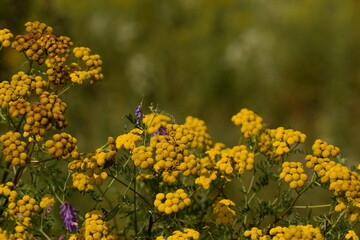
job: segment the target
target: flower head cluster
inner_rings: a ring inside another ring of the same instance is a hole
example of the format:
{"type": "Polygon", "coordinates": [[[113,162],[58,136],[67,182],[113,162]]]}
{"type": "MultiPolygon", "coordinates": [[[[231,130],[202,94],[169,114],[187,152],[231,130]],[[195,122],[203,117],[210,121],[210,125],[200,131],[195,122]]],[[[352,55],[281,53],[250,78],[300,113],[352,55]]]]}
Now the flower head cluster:
{"type": "Polygon", "coordinates": [[[350,229],[346,235],[345,234],[345,239],[359,240],[359,238],[355,231],[351,230],[350,229]]]}
{"type": "Polygon", "coordinates": [[[143,146],[136,147],[133,149],[131,158],[132,158],[133,161],[135,166],[137,166],[143,169],[146,169],[153,165],[155,161],[153,157],[153,148],[151,147],[146,147],[142,145],[143,146]]]}
{"type": "Polygon", "coordinates": [[[0,107],[4,109],[8,108],[10,102],[15,101],[21,97],[27,97],[30,95],[31,85],[31,79],[29,78],[24,78],[19,75],[22,75],[18,73],[13,76],[10,82],[8,81],[4,81],[0,82],[0,107]]]}
{"type": "Polygon", "coordinates": [[[166,131],[171,138],[178,144],[185,145],[190,145],[194,138],[194,132],[186,127],[185,125],[173,124],[167,124],[166,127],[166,131]]]}
{"type": "Polygon", "coordinates": [[[291,240],[295,239],[300,240],[323,240],[324,238],[320,231],[320,228],[316,227],[311,226],[313,225],[307,224],[309,225],[291,225],[288,227],[280,227],[280,226],[272,228],[269,231],[271,238],[267,238],[273,240],[278,239],[291,240]]]}
{"type": "Polygon", "coordinates": [[[151,137],[150,142],[150,146],[154,149],[156,154],[155,158],[156,162],[154,165],[154,170],[158,172],[161,169],[170,170],[174,170],[183,161],[184,157],[189,155],[189,152],[184,144],[178,144],[171,136],[167,135],[159,135],[151,137]]]}
{"type": "Polygon", "coordinates": [[[184,126],[186,126],[186,127],[194,132],[194,138],[192,142],[190,143],[190,147],[193,148],[207,149],[211,148],[211,147],[213,143],[211,137],[208,133],[207,131],[207,127],[204,121],[194,117],[190,116],[187,116],[185,120],[184,126]]]}
{"type": "Polygon", "coordinates": [[[257,140],[257,145],[261,152],[266,153],[266,155],[270,157],[274,157],[275,160],[280,161],[283,155],[289,153],[292,145],[298,144],[300,143],[304,143],[306,139],[306,135],[299,131],[295,131],[291,129],[286,129],[283,127],[279,127],[275,129],[265,129],[259,136],[257,140]]]}
{"type": "Polygon", "coordinates": [[[104,180],[108,179],[108,174],[104,170],[105,164],[113,161],[116,153],[117,152],[113,150],[105,151],[99,148],[94,153],[90,153],[85,157],[80,157],[80,159],[75,159],[67,165],[70,170],[78,170],[86,172],[84,173],[76,172],[72,174],[73,180],[73,186],[77,188],[81,191],[85,191],[93,190],[93,184],[99,185],[103,184],[104,180]]]}
{"type": "Polygon", "coordinates": [[[157,237],[156,240],[189,240],[193,239],[196,240],[200,238],[200,234],[196,230],[187,228],[186,228],[182,231],[177,230],[172,233],[174,234],[170,236],[166,238],[165,238],[162,236],[157,237]]]}
{"type": "Polygon", "coordinates": [[[182,172],[182,175],[187,176],[194,175],[198,174],[202,166],[201,163],[200,158],[197,157],[193,154],[188,155],[190,156],[186,156],[185,155],[183,163],[182,161],[177,168],[178,170],[182,172]]]}
{"type": "Polygon", "coordinates": [[[211,182],[217,178],[217,171],[209,171],[205,173],[202,173],[200,176],[195,179],[195,184],[199,185],[205,189],[205,190],[210,188],[210,186],[211,182]]]}
{"type": "Polygon", "coordinates": [[[216,224],[233,224],[234,220],[234,218],[236,214],[234,210],[229,207],[231,207],[235,206],[235,203],[232,201],[228,199],[222,199],[214,204],[213,207],[213,212],[216,216],[216,224]]]}
{"type": "Polygon", "coordinates": [[[7,221],[9,220],[15,223],[15,228],[14,239],[31,239],[32,235],[27,230],[32,227],[31,218],[36,215],[40,208],[35,199],[25,194],[22,198],[18,199],[16,194],[11,197],[11,193],[8,199],[7,209],[4,214],[7,221]]]}
{"type": "Polygon", "coordinates": [[[70,74],[71,81],[77,83],[82,84],[85,80],[89,80],[91,84],[97,81],[99,81],[103,79],[102,68],[102,61],[99,55],[97,54],[90,55],[91,50],[89,48],[83,47],[76,47],[72,50],[76,58],[81,59],[85,64],[88,70],[84,71],[80,70],[76,70],[71,73],[70,74]]]}
{"type": "Polygon", "coordinates": [[[16,190],[13,190],[14,185],[13,182],[8,182],[4,184],[0,184],[0,195],[6,196],[9,202],[14,202],[18,194],[16,190]]]}
{"type": "Polygon", "coordinates": [[[130,150],[135,148],[136,146],[136,142],[142,141],[142,136],[141,136],[143,132],[141,129],[136,128],[132,130],[129,133],[121,135],[116,138],[116,148],[119,149],[123,147],[124,148],[130,150]]]}
{"type": "Polygon", "coordinates": [[[29,112],[31,111],[30,103],[27,101],[23,99],[18,99],[18,100],[10,102],[9,107],[9,112],[12,117],[16,118],[20,116],[24,116],[29,112]]]}
{"type": "Polygon", "coordinates": [[[5,160],[15,166],[25,166],[28,158],[28,154],[26,153],[26,149],[27,145],[26,142],[20,140],[21,136],[20,132],[9,131],[8,132],[0,136],[0,141],[4,142],[3,143],[2,147],[3,151],[2,152],[5,157],[5,160]]]}
{"type": "Polygon", "coordinates": [[[11,30],[4,28],[6,29],[1,29],[0,32],[0,39],[1,47],[6,47],[10,46],[11,42],[12,37],[13,39],[13,34],[9,31],[11,30]]]}
{"type": "Polygon", "coordinates": [[[77,152],[77,139],[68,134],[64,132],[61,132],[63,133],[53,135],[52,140],[48,140],[46,141],[44,146],[48,148],[48,153],[56,157],[57,158],[61,158],[66,159],[77,152]]]}
{"type": "Polygon", "coordinates": [[[51,210],[55,202],[55,199],[49,194],[45,194],[42,198],[39,205],[43,210],[44,208],[44,212],[46,213],[49,213],[51,210]]]}
{"type": "Polygon", "coordinates": [[[241,129],[240,130],[243,134],[245,138],[250,138],[250,136],[254,136],[258,134],[258,133],[263,127],[262,123],[263,119],[255,113],[252,111],[245,108],[244,108],[240,110],[240,112],[235,115],[231,118],[231,121],[237,126],[241,125],[241,129]]]}
{"type": "Polygon", "coordinates": [[[114,234],[113,235],[110,231],[109,223],[108,222],[104,220],[104,214],[99,210],[94,210],[85,214],[85,221],[83,226],[80,230],[80,233],[77,239],[81,240],[94,239],[115,240],[120,238],[114,234]]]}
{"type": "Polygon", "coordinates": [[[45,24],[36,21],[34,22],[27,22],[25,25],[27,34],[23,35],[17,35],[12,43],[12,48],[13,48],[20,52],[24,52],[28,59],[35,61],[39,64],[45,63],[45,60],[52,64],[60,64],[66,61],[69,57],[70,52],[71,52],[70,48],[73,44],[69,37],[64,36],[56,37],[53,33],[53,29],[45,24]]]}
{"type": "Polygon", "coordinates": [[[183,209],[191,204],[191,199],[189,198],[187,193],[182,189],[179,189],[175,191],[177,192],[171,193],[171,192],[166,194],[162,193],[158,193],[154,202],[154,206],[158,209],[159,212],[163,212],[166,214],[170,214],[178,212],[178,211],[183,209]]]}
{"type": "Polygon", "coordinates": [[[42,140],[47,131],[49,131],[53,126],[58,129],[62,129],[67,126],[67,122],[65,119],[64,114],[67,107],[67,104],[61,101],[61,100],[57,95],[47,92],[43,92],[40,97],[40,101],[32,103],[30,107],[30,111],[26,114],[25,123],[23,127],[24,132],[23,135],[25,137],[29,137],[29,141],[38,141],[42,140]]]}
{"type": "Polygon", "coordinates": [[[263,234],[262,230],[255,227],[252,227],[251,230],[247,230],[244,232],[244,236],[247,238],[254,239],[254,240],[257,239],[262,239],[263,234]]]}
{"type": "Polygon", "coordinates": [[[77,188],[78,190],[82,192],[86,192],[94,190],[94,186],[90,180],[90,177],[86,174],[79,172],[75,172],[71,175],[72,177],[73,187],[77,188]]]}
{"type": "Polygon", "coordinates": [[[63,220],[63,224],[66,229],[71,232],[76,231],[74,230],[78,229],[78,221],[75,216],[76,214],[75,208],[69,203],[70,202],[65,201],[61,204],[60,209],[61,207],[60,213],[63,220]]]}
{"type": "Polygon", "coordinates": [[[241,174],[242,174],[247,170],[249,171],[253,169],[254,165],[254,154],[249,152],[244,144],[239,146],[236,146],[230,149],[229,148],[221,150],[221,159],[217,162],[216,163],[216,168],[221,172],[224,174],[230,175],[234,172],[241,174]]]}
{"type": "Polygon", "coordinates": [[[290,188],[295,188],[302,187],[307,179],[308,179],[308,176],[304,173],[304,169],[301,162],[284,162],[282,165],[282,171],[279,176],[282,179],[286,182],[290,184],[290,188]]]}

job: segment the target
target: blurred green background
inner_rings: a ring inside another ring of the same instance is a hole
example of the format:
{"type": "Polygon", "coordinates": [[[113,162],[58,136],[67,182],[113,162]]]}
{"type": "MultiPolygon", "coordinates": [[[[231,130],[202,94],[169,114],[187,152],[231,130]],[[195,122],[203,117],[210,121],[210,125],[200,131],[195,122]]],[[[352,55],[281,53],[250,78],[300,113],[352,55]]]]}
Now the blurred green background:
{"type": "MultiPolygon", "coordinates": [[[[188,114],[205,120],[215,141],[221,141],[230,146],[237,143],[239,132],[229,119],[244,106],[257,112],[270,127],[286,126],[304,132],[308,135],[307,147],[318,137],[342,148],[343,156],[357,164],[360,153],[360,2],[355,0],[342,1],[334,0],[245,0],[241,1],[229,0],[102,0],[75,1],[69,0],[0,0],[0,28],[9,28],[16,34],[22,34],[24,30],[23,24],[27,21],[40,21],[54,27],[56,35],[69,35],[77,46],[86,46],[102,56],[105,81],[93,85],[77,86],[65,95],[68,106],[69,132],[77,137],[83,150],[90,151],[102,145],[109,136],[116,136],[123,133],[128,124],[125,115],[133,112],[138,103],[147,106],[151,103],[174,116],[181,124],[188,114]]],[[[0,51],[0,80],[9,79],[24,60],[7,51],[0,51]]]]}

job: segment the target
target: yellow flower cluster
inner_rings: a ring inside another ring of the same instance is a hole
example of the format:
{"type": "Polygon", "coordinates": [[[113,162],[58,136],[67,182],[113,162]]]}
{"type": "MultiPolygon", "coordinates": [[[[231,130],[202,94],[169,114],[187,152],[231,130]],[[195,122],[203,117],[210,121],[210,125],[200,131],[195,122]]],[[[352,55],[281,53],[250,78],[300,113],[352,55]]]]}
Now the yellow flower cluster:
{"type": "Polygon", "coordinates": [[[136,146],[136,142],[141,141],[142,141],[142,137],[143,131],[140,129],[136,128],[132,130],[129,133],[121,135],[116,138],[116,148],[119,149],[123,147],[130,150],[135,148],[136,146]]]}
{"type": "Polygon", "coordinates": [[[18,195],[17,191],[11,189],[15,186],[14,185],[13,182],[8,182],[4,184],[0,184],[0,195],[5,195],[3,196],[7,197],[9,202],[13,202],[17,199],[16,198],[18,195]]]}
{"type": "Polygon", "coordinates": [[[88,154],[85,158],[81,157],[81,159],[75,159],[67,165],[70,170],[81,170],[87,173],[85,174],[76,172],[72,174],[73,178],[73,186],[77,188],[78,190],[86,192],[93,189],[93,184],[100,185],[104,183],[102,182],[108,178],[108,174],[104,171],[105,163],[113,161],[116,153],[116,151],[112,150],[106,152],[99,148],[93,153],[88,154]]]}
{"type": "Polygon", "coordinates": [[[209,189],[211,182],[217,178],[217,173],[219,172],[215,169],[216,165],[216,158],[219,157],[220,159],[221,151],[224,147],[225,149],[225,145],[221,143],[215,143],[213,147],[205,152],[208,155],[200,159],[201,168],[199,169],[198,174],[200,176],[195,179],[195,184],[197,184],[201,186],[205,189],[209,189]]]}
{"type": "Polygon", "coordinates": [[[11,102],[10,101],[9,108],[9,113],[15,118],[19,116],[23,116],[27,114],[27,113],[31,111],[30,103],[23,99],[18,99],[18,100],[11,102]]]}
{"type": "Polygon", "coordinates": [[[263,239],[261,238],[263,235],[262,230],[255,227],[252,227],[251,230],[247,230],[244,232],[244,236],[253,240],[263,239]]]}
{"type": "Polygon", "coordinates": [[[47,140],[44,145],[44,146],[48,148],[48,152],[49,154],[54,156],[57,158],[61,158],[66,159],[70,157],[73,153],[73,152],[77,152],[77,139],[73,137],[69,134],[62,132],[63,133],[53,135],[53,140],[47,140]]]}
{"type": "Polygon", "coordinates": [[[208,133],[207,131],[207,127],[204,121],[197,118],[191,116],[187,116],[185,120],[184,126],[193,131],[194,135],[194,140],[190,143],[190,147],[193,148],[208,149],[212,147],[213,143],[211,137],[208,133]]]}
{"type": "Polygon", "coordinates": [[[249,171],[253,169],[254,165],[254,159],[255,155],[254,154],[249,152],[244,144],[239,146],[236,146],[230,149],[228,148],[221,150],[221,159],[217,162],[216,163],[216,168],[221,172],[229,175],[235,172],[242,174],[247,170],[249,171]]]}
{"type": "Polygon", "coordinates": [[[45,194],[42,198],[39,204],[39,205],[42,209],[51,208],[51,206],[55,203],[55,199],[49,194],[45,194]]]}
{"type": "MultiPolygon", "coordinates": [[[[7,240],[11,240],[15,239],[14,234],[9,233],[7,230],[3,230],[0,226],[0,239],[7,240]]],[[[23,239],[25,239],[26,236],[25,235],[23,239]]]]}
{"type": "Polygon", "coordinates": [[[30,142],[35,140],[38,141],[42,140],[46,132],[50,130],[54,126],[59,129],[61,129],[67,126],[67,122],[65,119],[64,114],[67,107],[66,103],[62,102],[60,98],[56,95],[48,92],[43,92],[40,97],[40,102],[35,102],[31,104],[30,109],[26,116],[25,123],[23,127],[24,132],[23,135],[25,137],[29,137],[30,142]]]}
{"type": "Polygon", "coordinates": [[[135,179],[137,180],[135,181],[144,181],[148,179],[150,179],[154,176],[151,174],[141,174],[137,175],[135,179]]]}
{"type": "Polygon", "coordinates": [[[162,114],[154,113],[144,115],[143,122],[148,129],[147,128],[147,132],[150,134],[153,134],[161,125],[166,126],[171,120],[172,119],[168,116],[162,114]]]}
{"type": "Polygon", "coordinates": [[[103,79],[102,69],[101,64],[102,66],[102,61],[99,55],[98,54],[90,55],[91,50],[89,48],[83,47],[76,47],[72,50],[76,58],[80,59],[84,62],[87,67],[87,71],[75,71],[71,73],[70,74],[71,81],[77,83],[82,84],[85,80],[89,80],[91,84],[95,82],[103,79]]]}
{"type": "Polygon", "coordinates": [[[285,181],[285,182],[290,183],[290,188],[295,188],[302,187],[307,179],[308,179],[308,176],[304,173],[304,169],[302,163],[300,162],[284,162],[282,165],[282,171],[279,176],[279,177],[285,181]]]}
{"type": "Polygon", "coordinates": [[[195,184],[197,184],[203,187],[205,190],[210,188],[210,186],[211,182],[217,178],[217,171],[210,171],[206,173],[202,173],[199,177],[195,179],[195,184]]]}
{"type": "Polygon", "coordinates": [[[23,86],[24,89],[27,85],[28,90],[27,95],[21,95],[23,96],[27,96],[32,92],[38,95],[42,94],[44,90],[47,90],[49,83],[40,76],[28,75],[21,71],[12,76],[10,83],[13,86],[23,86]]]}
{"type": "Polygon", "coordinates": [[[320,228],[316,227],[311,226],[313,225],[307,224],[309,225],[291,225],[288,227],[282,227],[278,226],[274,228],[271,228],[269,232],[271,236],[266,236],[269,238],[262,238],[265,240],[265,239],[278,240],[282,239],[285,240],[323,240],[324,238],[320,231],[320,228]]]}
{"type": "Polygon", "coordinates": [[[0,82],[0,107],[4,109],[8,108],[10,102],[13,101],[17,100],[18,98],[28,96],[30,93],[30,87],[28,83],[21,80],[11,80],[10,82],[6,81],[4,81],[0,82]]]}
{"type": "Polygon", "coordinates": [[[14,229],[16,233],[13,233],[13,239],[33,239],[32,235],[28,233],[27,229],[32,227],[31,221],[31,217],[35,215],[40,209],[39,205],[37,204],[36,200],[28,195],[24,195],[22,198],[16,201],[16,197],[12,198],[9,197],[9,202],[7,206],[7,209],[4,214],[5,217],[10,220],[15,221],[16,225],[14,229]]]}
{"type": "Polygon", "coordinates": [[[188,145],[192,142],[194,138],[194,134],[193,131],[188,129],[185,125],[173,124],[167,124],[166,127],[166,131],[170,137],[174,138],[173,139],[177,144],[188,145]]]}
{"type": "Polygon", "coordinates": [[[222,199],[214,204],[213,207],[213,212],[216,216],[216,224],[233,224],[235,215],[236,215],[235,211],[230,208],[231,206],[235,206],[235,203],[232,201],[228,199],[222,199]]]}
{"type": "Polygon", "coordinates": [[[34,236],[30,234],[26,231],[25,227],[21,226],[22,225],[17,224],[15,228],[15,233],[10,233],[6,230],[2,230],[4,229],[0,228],[0,239],[5,240],[35,240],[34,236]]]}
{"type": "Polygon", "coordinates": [[[132,158],[133,161],[135,166],[137,166],[143,169],[147,169],[148,168],[154,164],[153,152],[153,148],[152,147],[148,147],[141,145],[143,146],[136,147],[133,149],[131,158],[132,158]]]}
{"type": "Polygon", "coordinates": [[[350,229],[346,235],[345,234],[345,239],[359,240],[359,238],[355,231],[351,230],[350,229]]]}
{"type": "Polygon", "coordinates": [[[329,144],[326,142],[320,139],[317,139],[313,145],[312,147],[313,153],[314,156],[319,157],[326,158],[331,157],[329,156],[335,157],[340,153],[340,149],[339,148],[329,144]]]}
{"type": "Polygon", "coordinates": [[[157,237],[156,240],[190,240],[192,239],[196,240],[200,238],[200,234],[196,230],[187,228],[185,228],[182,232],[178,230],[174,231],[172,235],[166,238],[165,238],[162,236],[157,237]]]}
{"type": "Polygon", "coordinates": [[[6,47],[10,46],[11,42],[11,41],[9,40],[13,38],[13,34],[9,31],[11,30],[4,28],[6,29],[1,29],[0,32],[0,42],[2,47],[6,47]]]}
{"type": "Polygon", "coordinates": [[[61,100],[57,95],[49,93],[50,92],[43,92],[40,96],[40,103],[44,105],[49,111],[48,115],[50,116],[50,119],[52,119],[57,129],[61,129],[66,127],[67,126],[67,122],[65,119],[64,114],[67,107],[66,103],[61,101],[61,100]]]}
{"type": "Polygon", "coordinates": [[[9,201],[8,208],[8,209],[5,213],[6,216],[10,218],[14,218],[16,220],[23,221],[26,217],[30,217],[35,215],[40,209],[40,208],[35,199],[30,197],[29,195],[25,195],[22,197],[23,198],[16,201],[9,201]]]}
{"type": "Polygon", "coordinates": [[[47,70],[46,72],[48,80],[52,89],[59,89],[65,85],[69,83],[71,83],[71,79],[70,74],[75,71],[77,71],[81,69],[79,65],[76,63],[72,63],[68,65],[63,64],[49,65],[47,70]]]}
{"type": "Polygon", "coordinates": [[[97,240],[95,239],[102,240],[114,240],[119,239],[117,235],[110,233],[110,229],[109,224],[108,222],[103,220],[104,218],[104,214],[99,210],[94,210],[85,214],[85,220],[84,224],[80,230],[80,234],[74,234],[68,239],[75,240],[97,240]]]}
{"type": "Polygon", "coordinates": [[[73,187],[77,188],[79,191],[86,192],[94,190],[94,186],[90,183],[90,177],[87,175],[83,173],[77,172],[73,172],[71,176],[72,176],[73,187]]]}
{"type": "Polygon", "coordinates": [[[329,157],[336,157],[340,153],[340,149],[322,140],[319,139],[315,141],[312,147],[313,151],[313,155],[307,155],[305,159],[307,160],[306,166],[309,168],[313,168],[316,173],[321,177],[320,182],[328,184],[328,189],[334,192],[335,195],[339,204],[335,206],[335,211],[344,211],[345,213],[349,213],[351,222],[357,221],[360,217],[360,177],[359,173],[351,170],[341,164],[331,160],[329,157]]]}
{"type": "Polygon", "coordinates": [[[70,48],[73,44],[69,38],[64,36],[57,37],[52,33],[53,29],[45,24],[36,21],[34,22],[28,22],[25,24],[27,35],[17,35],[12,43],[12,47],[17,51],[22,52],[27,56],[27,58],[37,62],[38,64],[42,64],[47,59],[51,64],[58,63],[64,63],[69,56],[70,48]]]}
{"type": "Polygon", "coordinates": [[[182,188],[175,191],[177,192],[171,193],[171,192],[166,194],[166,195],[163,193],[159,193],[156,195],[156,199],[154,201],[154,205],[158,210],[159,212],[163,212],[166,214],[170,214],[178,212],[178,211],[183,209],[191,204],[191,200],[182,188]]]}
{"type": "Polygon", "coordinates": [[[25,166],[27,161],[28,161],[28,155],[26,152],[26,146],[27,146],[26,142],[20,140],[21,136],[20,132],[8,131],[8,132],[1,136],[0,137],[0,141],[4,142],[2,146],[3,150],[2,152],[5,157],[5,160],[15,166],[25,166]]]}
{"type": "Polygon", "coordinates": [[[182,161],[177,168],[180,172],[181,171],[184,176],[197,175],[200,170],[202,166],[199,158],[192,154],[188,155],[190,156],[186,156],[185,155],[183,163],[182,161]]]}
{"type": "Polygon", "coordinates": [[[283,127],[279,127],[275,129],[267,129],[261,133],[257,140],[257,145],[260,151],[266,153],[266,155],[270,157],[273,156],[276,161],[281,160],[283,155],[290,152],[291,146],[295,144],[304,143],[306,139],[306,135],[300,132],[301,131],[297,131],[290,129],[286,129],[283,127]]]}
{"type": "Polygon", "coordinates": [[[262,123],[263,119],[255,113],[252,111],[245,108],[244,108],[240,110],[240,112],[235,115],[231,118],[231,121],[237,126],[241,125],[241,129],[240,130],[243,134],[245,138],[250,138],[250,136],[254,136],[258,134],[258,133],[263,127],[262,123]]]}
{"type": "Polygon", "coordinates": [[[184,144],[178,144],[173,138],[168,135],[159,135],[151,137],[150,142],[150,147],[154,148],[156,154],[155,158],[156,162],[154,165],[154,170],[158,172],[161,169],[169,170],[173,170],[183,161],[184,157],[189,156],[189,152],[184,144]]]}

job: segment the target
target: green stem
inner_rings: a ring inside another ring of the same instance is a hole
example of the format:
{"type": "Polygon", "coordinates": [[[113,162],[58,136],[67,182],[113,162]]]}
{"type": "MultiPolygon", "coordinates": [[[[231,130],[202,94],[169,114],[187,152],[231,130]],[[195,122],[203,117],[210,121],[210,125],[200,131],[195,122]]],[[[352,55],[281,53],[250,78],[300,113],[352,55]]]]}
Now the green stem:
{"type": "Polygon", "coordinates": [[[51,239],[41,228],[37,230],[46,238],[46,239],[51,240],[51,239]]]}
{"type": "Polygon", "coordinates": [[[281,220],[293,207],[296,202],[300,197],[302,194],[306,192],[313,183],[315,183],[316,179],[316,178],[314,179],[306,186],[299,192],[297,192],[298,194],[295,199],[294,199],[290,205],[280,216],[281,217],[276,217],[276,218],[273,224],[275,224],[281,220]]]}
{"type": "Polygon", "coordinates": [[[124,182],[112,175],[108,175],[111,177],[116,181],[125,186],[129,188],[127,189],[129,189],[142,199],[150,208],[153,208],[153,206],[147,201],[145,197],[140,194],[134,189],[124,182]]]}
{"type": "MultiPolygon", "coordinates": [[[[137,218],[137,199],[136,195],[137,189],[137,181],[135,181],[137,180],[133,181],[134,187],[133,195],[134,201],[134,230],[137,234],[138,233],[137,218]]],[[[133,177],[135,180],[136,176],[136,168],[134,165],[133,174],[134,172],[134,177],[133,177]]]]}
{"type": "Polygon", "coordinates": [[[331,207],[333,205],[329,204],[324,204],[320,205],[316,205],[300,206],[293,206],[292,208],[302,209],[315,208],[331,207]]]}

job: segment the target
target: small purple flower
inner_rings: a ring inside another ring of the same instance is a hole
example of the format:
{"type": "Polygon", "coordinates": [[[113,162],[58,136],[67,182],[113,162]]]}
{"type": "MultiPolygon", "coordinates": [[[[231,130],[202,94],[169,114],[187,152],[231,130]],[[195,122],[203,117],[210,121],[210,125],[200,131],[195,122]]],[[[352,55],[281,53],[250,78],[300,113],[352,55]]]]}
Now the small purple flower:
{"type": "Polygon", "coordinates": [[[141,122],[144,116],[142,112],[141,105],[138,105],[135,110],[136,122],[136,123],[138,126],[141,122]]]}
{"type": "Polygon", "coordinates": [[[166,130],[166,126],[162,125],[160,125],[160,126],[153,134],[154,136],[159,135],[168,135],[167,131],[166,130]]]}
{"type": "Polygon", "coordinates": [[[61,207],[60,214],[62,215],[63,223],[64,227],[69,231],[72,232],[78,229],[78,221],[75,217],[76,214],[75,209],[69,202],[65,201],[61,204],[60,209],[61,207]]]}

